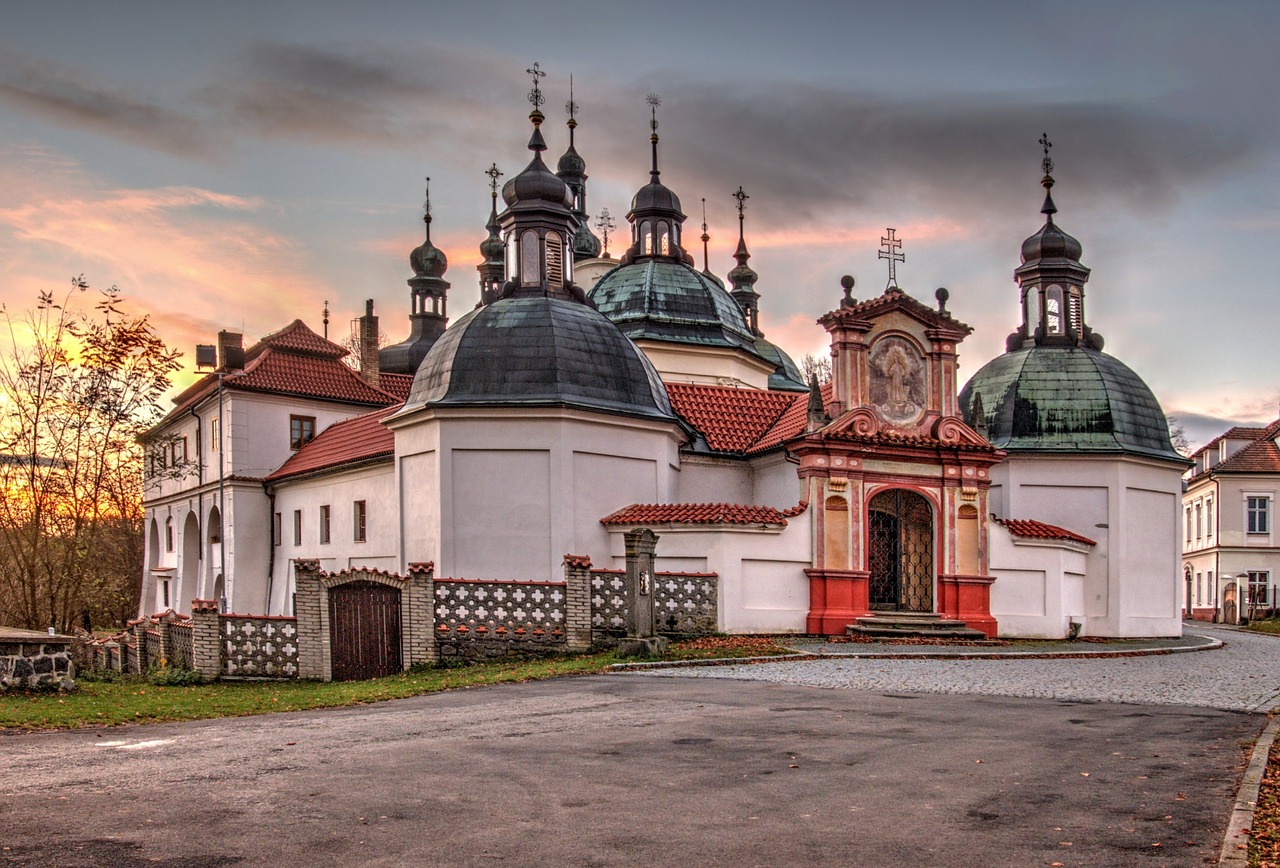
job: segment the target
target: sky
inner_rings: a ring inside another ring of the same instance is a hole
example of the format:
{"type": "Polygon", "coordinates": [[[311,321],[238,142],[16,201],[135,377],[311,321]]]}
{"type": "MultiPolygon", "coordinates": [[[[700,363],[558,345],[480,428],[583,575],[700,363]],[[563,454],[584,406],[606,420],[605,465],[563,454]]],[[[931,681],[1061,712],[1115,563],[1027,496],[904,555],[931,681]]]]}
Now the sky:
{"type": "Polygon", "coordinates": [[[529,66],[541,64],[549,164],[566,149],[570,75],[592,215],[607,207],[618,223],[611,249],[622,249],[630,198],[648,179],[649,93],[657,93],[662,178],[681,198],[698,267],[704,199],[712,269],[723,276],[732,266],[738,221],[731,192],[747,191],[745,228],[766,335],[796,358],[828,347],[816,318],[839,303],[841,274],[855,275],[858,299],[882,293],[888,273],[876,252],[888,226],[904,241],[897,284],[926,303],[945,285],[953,314],[975,330],[961,347],[961,382],[1001,351],[1020,318],[1013,275],[1022,240],[1042,226],[1041,134],[1052,140],[1058,225],[1079,239],[1092,277],[1086,288],[1085,317],[1112,353],[1141,375],[1196,444],[1230,426],[1275,420],[1280,402],[1280,243],[1280,5],[1273,2],[1073,2],[723,3],[307,2],[61,2],[5,4],[0,31],[0,301],[14,314],[81,273],[94,286],[116,285],[170,345],[192,353],[221,329],[243,331],[249,343],[299,317],[319,332],[324,302],[333,310],[329,336],[341,340],[370,297],[391,341],[408,335],[408,253],[421,241],[424,177],[431,176],[432,239],[449,256],[450,312],[457,318],[478,301],[477,252],[489,211],[488,166],[495,161],[508,179],[527,165],[529,66]]]}

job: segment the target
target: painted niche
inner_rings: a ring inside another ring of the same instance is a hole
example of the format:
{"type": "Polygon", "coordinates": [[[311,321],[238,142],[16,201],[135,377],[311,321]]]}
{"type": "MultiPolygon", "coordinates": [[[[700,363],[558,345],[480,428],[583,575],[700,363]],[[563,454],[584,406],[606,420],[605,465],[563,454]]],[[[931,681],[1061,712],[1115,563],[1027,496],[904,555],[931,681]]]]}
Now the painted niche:
{"type": "Polygon", "coordinates": [[[926,393],[926,365],[923,357],[912,342],[897,336],[888,336],[876,342],[869,354],[869,374],[870,400],[881,417],[890,424],[905,427],[919,422],[925,411],[926,393]]]}

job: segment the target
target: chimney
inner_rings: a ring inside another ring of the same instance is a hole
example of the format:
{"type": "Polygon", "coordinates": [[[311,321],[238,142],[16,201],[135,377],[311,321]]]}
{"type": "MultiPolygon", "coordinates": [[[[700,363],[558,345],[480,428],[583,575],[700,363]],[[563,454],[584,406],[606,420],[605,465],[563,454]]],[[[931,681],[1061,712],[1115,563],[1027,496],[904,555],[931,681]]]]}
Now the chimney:
{"type": "Polygon", "coordinates": [[[367,299],[365,313],[359,319],[359,332],[360,374],[371,386],[380,387],[379,346],[379,335],[378,318],[374,313],[374,303],[372,299],[367,299]]]}
{"type": "Polygon", "coordinates": [[[218,333],[217,350],[217,356],[218,368],[225,372],[237,371],[244,368],[244,359],[243,338],[242,334],[223,330],[218,333]]]}

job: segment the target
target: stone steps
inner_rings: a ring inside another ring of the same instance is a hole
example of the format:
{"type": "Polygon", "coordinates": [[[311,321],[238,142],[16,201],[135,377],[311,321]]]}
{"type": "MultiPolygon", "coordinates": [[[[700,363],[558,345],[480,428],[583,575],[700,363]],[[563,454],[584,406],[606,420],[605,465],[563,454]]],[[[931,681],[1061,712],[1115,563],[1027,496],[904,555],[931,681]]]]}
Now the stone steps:
{"type": "Polygon", "coordinates": [[[982,640],[988,638],[980,631],[966,626],[962,621],[943,618],[938,614],[906,612],[879,612],[869,616],[859,618],[845,629],[848,635],[889,638],[952,638],[982,640]]]}

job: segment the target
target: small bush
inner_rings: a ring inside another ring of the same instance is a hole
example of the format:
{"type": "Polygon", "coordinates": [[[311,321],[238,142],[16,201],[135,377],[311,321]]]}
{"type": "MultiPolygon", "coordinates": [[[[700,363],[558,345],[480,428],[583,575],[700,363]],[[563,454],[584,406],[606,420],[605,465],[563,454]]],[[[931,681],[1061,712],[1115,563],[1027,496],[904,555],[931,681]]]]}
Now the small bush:
{"type": "Polygon", "coordinates": [[[156,686],[187,686],[203,684],[205,680],[202,674],[193,670],[177,668],[162,664],[150,668],[147,674],[147,682],[156,686]]]}

